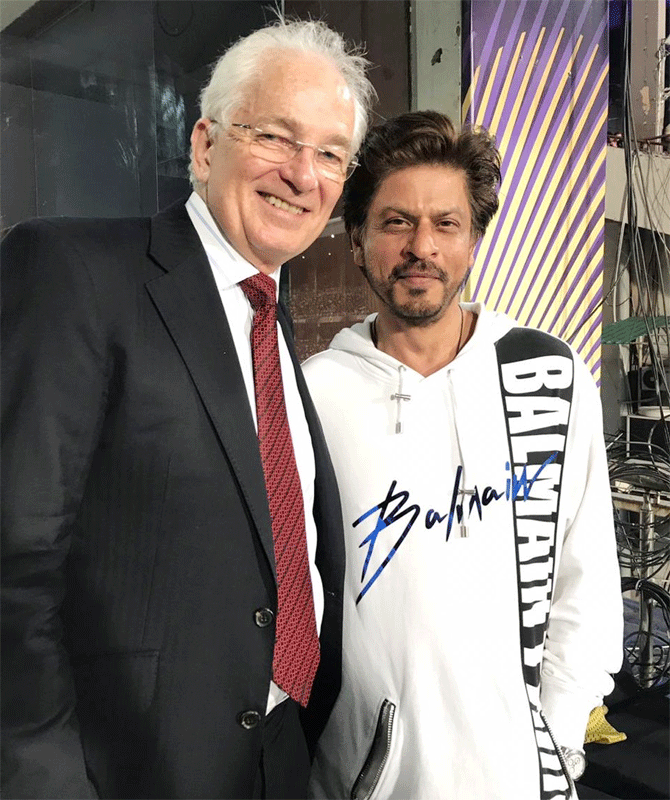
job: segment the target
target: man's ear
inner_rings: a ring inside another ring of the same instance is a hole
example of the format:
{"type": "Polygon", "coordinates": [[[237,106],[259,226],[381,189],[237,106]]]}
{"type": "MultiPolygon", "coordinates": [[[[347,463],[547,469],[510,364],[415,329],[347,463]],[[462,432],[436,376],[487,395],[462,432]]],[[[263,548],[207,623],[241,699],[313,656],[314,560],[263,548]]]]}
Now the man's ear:
{"type": "Polygon", "coordinates": [[[212,124],[211,120],[204,118],[200,118],[195,124],[191,136],[192,162],[192,170],[199,183],[206,184],[209,178],[210,170],[211,149],[213,144],[210,134],[210,129],[212,124]]]}
{"type": "Polygon", "coordinates": [[[364,252],[362,242],[362,230],[356,227],[351,234],[350,241],[354,259],[354,263],[361,268],[364,266],[364,252]]]}

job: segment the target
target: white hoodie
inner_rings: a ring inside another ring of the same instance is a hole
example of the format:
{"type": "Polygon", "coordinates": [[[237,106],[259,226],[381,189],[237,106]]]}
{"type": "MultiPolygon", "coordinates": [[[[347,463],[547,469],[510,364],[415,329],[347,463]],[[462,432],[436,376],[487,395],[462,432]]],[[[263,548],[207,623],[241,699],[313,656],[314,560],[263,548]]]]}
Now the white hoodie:
{"type": "Polygon", "coordinates": [[[314,798],[366,797],[387,800],[535,800],[569,796],[571,791],[554,744],[581,748],[589,712],[611,691],[622,653],[622,606],[598,393],[584,363],[560,340],[539,333],[554,355],[531,353],[534,334],[478,304],[462,304],[479,315],[474,335],[451,363],[426,378],[373,346],[369,325],[374,316],[337,334],[328,350],[309,359],[303,368],[322,423],[341,489],[348,570],[344,595],[343,684],[341,693],[318,746],[311,784],[314,798]]]}

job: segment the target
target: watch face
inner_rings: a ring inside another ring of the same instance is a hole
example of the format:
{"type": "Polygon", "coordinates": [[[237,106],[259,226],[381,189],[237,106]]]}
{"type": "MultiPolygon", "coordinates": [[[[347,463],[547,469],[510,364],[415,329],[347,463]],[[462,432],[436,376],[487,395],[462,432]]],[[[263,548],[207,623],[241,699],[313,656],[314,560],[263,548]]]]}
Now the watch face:
{"type": "Polygon", "coordinates": [[[573,780],[578,780],[584,772],[586,765],[585,755],[581,752],[577,750],[564,750],[564,756],[568,772],[568,773],[573,780]]]}

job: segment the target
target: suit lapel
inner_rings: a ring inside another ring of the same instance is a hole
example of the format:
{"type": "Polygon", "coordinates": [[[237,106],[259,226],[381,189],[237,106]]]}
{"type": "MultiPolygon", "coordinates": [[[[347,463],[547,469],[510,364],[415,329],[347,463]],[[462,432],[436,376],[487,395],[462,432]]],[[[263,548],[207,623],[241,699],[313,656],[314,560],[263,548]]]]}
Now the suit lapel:
{"type": "Polygon", "coordinates": [[[316,410],[308,390],[304,376],[294,348],[291,322],[281,303],[278,308],[278,318],[284,334],[295,372],[298,389],[302,400],[305,415],[310,432],[315,461],[315,474],[314,517],[320,534],[317,539],[316,563],[322,575],[338,574],[344,561],[343,552],[340,547],[340,542],[322,534],[333,527],[333,520],[337,519],[336,527],[340,524],[339,520],[341,512],[338,489],[323,430],[316,410]]]}
{"type": "Polygon", "coordinates": [[[190,374],[219,438],[249,509],[273,573],[275,566],[271,524],[256,432],[243,379],[230,330],[207,258],[183,203],[172,207],[152,219],[151,257],[167,272],[147,283],[147,290],[172,337],[190,374]]]}

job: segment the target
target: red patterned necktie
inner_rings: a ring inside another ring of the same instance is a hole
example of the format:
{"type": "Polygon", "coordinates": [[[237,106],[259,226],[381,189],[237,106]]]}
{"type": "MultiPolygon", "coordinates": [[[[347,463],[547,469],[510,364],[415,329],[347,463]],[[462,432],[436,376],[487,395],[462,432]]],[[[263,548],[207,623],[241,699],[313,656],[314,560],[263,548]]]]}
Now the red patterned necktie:
{"type": "Polygon", "coordinates": [[[240,283],[254,310],[251,338],[259,443],[271,518],[275,554],[278,600],[273,667],[273,678],[276,684],[302,705],[306,707],[319,661],[319,648],[307,549],[303,499],[286,410],[279,354],[276,309],[276,284],[272,278],[260,272],[240,283]]]}

